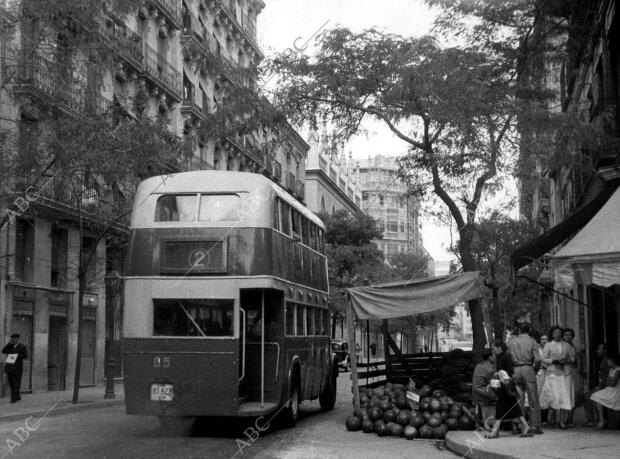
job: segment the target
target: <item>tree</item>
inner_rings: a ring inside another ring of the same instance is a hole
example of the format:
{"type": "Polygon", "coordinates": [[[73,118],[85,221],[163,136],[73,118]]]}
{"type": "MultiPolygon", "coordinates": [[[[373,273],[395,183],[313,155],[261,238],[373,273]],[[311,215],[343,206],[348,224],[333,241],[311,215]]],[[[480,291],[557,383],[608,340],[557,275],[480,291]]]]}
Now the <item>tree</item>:
{"type": "MultiPolygon", "coordinates": [[[[313,58],[303,57],[295,60],[281,56],[273,60],[274,69],[280,74],[280,88],[275,99],[292,119],[314,125],[321,121],[333,125],[339,138],[347,139],[358,132],[360,124],[366,116],[384,122],[394,134],[409,146],[410,152],[401,162],[404,173],[422,194],[434,193],[447,208],[459,231],[458,254],[464,271],[476,270],[472,244],[476,231],[476,217],[481,201],[501,187],[500,176],[511,172],[511,155],[515,152],[517,112],[525,106],[514,97],[515,85],[504,62],[491,54],[479,52],[475,49],[441,48],[433,37],[405,38],[371,29],[357,34],[345,29],[335,29],[321,34],[319,50],[313,58]]],[[[474,334],[474,348],[479,351],[486,345],[480,301],[474,300],[469,302],[474,334]]]]}
{"type": "Polygon", "coordinates": [[[510,255],[516,247],[535,236],[536,232],[534,227],[528,221],[511,219],[500,211],[492,211],[489,215],[479,221],[477,234],[473,242],[474,257],[479,270],[484,273],[487,280],[487,286],[491,288],[493,301],[491,311],[491,318],[493,325],[493,333],[496,338],[504,339],[507,326],[512,324],[506,317],[505,312],[511,309],[509,305],[520,304],[521,308],[530,309],[534,303],[529,296],[528,289],[516,288],[513,279],[510,255]]]}
{"type": "Polygon", "coordinates": [[[345,288],[383,281],[390,276],[389,269],[383,262],[383,254],[371,240],[382,238],[382,234],[375,219],[361,212],[354,215],[345,210],[341,209],[332,214],[323,213],[319,215],[325,225],[326,251],[329,271],[330,303],[333,315],[331,336],[335,336],[335,328],[338,321],[344,321],[346,308],[344,296],[345,288]]]}

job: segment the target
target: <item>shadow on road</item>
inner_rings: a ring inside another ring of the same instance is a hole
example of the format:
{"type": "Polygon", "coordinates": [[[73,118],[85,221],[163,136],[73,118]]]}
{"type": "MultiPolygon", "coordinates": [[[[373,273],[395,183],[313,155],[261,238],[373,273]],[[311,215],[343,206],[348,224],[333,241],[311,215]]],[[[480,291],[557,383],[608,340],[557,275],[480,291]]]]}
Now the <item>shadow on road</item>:
{"type": "MultiPolygon", "coordinates": [[[[269,427],[265,430],[260,431],[261,436],[279,430],[286,430],[288,427],[284,425],[281,419],[276,416],[269,422],[268,422],[272,415],[268,415],[263,418],[237,418],[215,417],[197,417],[191,431],[191,437],[211,437],[234,438],[240,438],[244,437],[244,432],[249,428],[256,428],[257,424],[262,429],[269,427]]],[[[312,406],[302,403],[300,409],[298,423],[302,422],[306,419],[311,418],[322,413],[318,406],[312,406]]]]}

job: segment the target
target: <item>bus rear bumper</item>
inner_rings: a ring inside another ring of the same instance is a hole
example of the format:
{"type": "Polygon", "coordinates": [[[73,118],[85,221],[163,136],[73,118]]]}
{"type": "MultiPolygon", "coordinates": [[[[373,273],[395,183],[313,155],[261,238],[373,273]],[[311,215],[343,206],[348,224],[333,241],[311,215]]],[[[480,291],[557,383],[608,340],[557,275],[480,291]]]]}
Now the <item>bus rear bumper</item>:
{"type": "Polygon", "coordinates": [[[269,402],[262,403],[258,402],[247,402],[240,405],[238,412],[238,417],[248,417],[265,416],[275,412],[278,407],[278,404],[269,402]]]}

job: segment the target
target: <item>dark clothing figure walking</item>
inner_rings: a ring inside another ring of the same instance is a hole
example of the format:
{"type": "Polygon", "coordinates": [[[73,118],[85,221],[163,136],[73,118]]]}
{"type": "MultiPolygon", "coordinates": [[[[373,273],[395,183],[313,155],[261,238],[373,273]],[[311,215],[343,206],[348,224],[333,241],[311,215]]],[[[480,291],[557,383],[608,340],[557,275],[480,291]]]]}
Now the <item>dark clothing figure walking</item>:
{"type": "Polygon", "coordinates": [[[23,360],[28,358],[27,350],[26,346],[18,342],[20,335],[18,334],[11,335],[9,343],[4,346],[1,352],[6,355],[4,371],[7,375],[7,377],[11,391],[11,404],[21,400],[20,391],[21,381],[23,369],[23,360]]]}

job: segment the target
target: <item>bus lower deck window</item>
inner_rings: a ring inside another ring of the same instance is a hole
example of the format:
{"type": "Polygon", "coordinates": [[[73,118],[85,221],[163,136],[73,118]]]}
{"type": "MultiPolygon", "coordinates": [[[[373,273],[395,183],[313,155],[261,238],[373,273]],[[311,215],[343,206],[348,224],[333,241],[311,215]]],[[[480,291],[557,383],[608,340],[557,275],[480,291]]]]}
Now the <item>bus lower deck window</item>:
{"type": "Polygon", "coordinates": [[[233,336],[233,321],[234,299],[194,299],[190,300],[182,299],[153,299],[154,313],[153,336],[199,336],[216,337],[233,336]]]}

